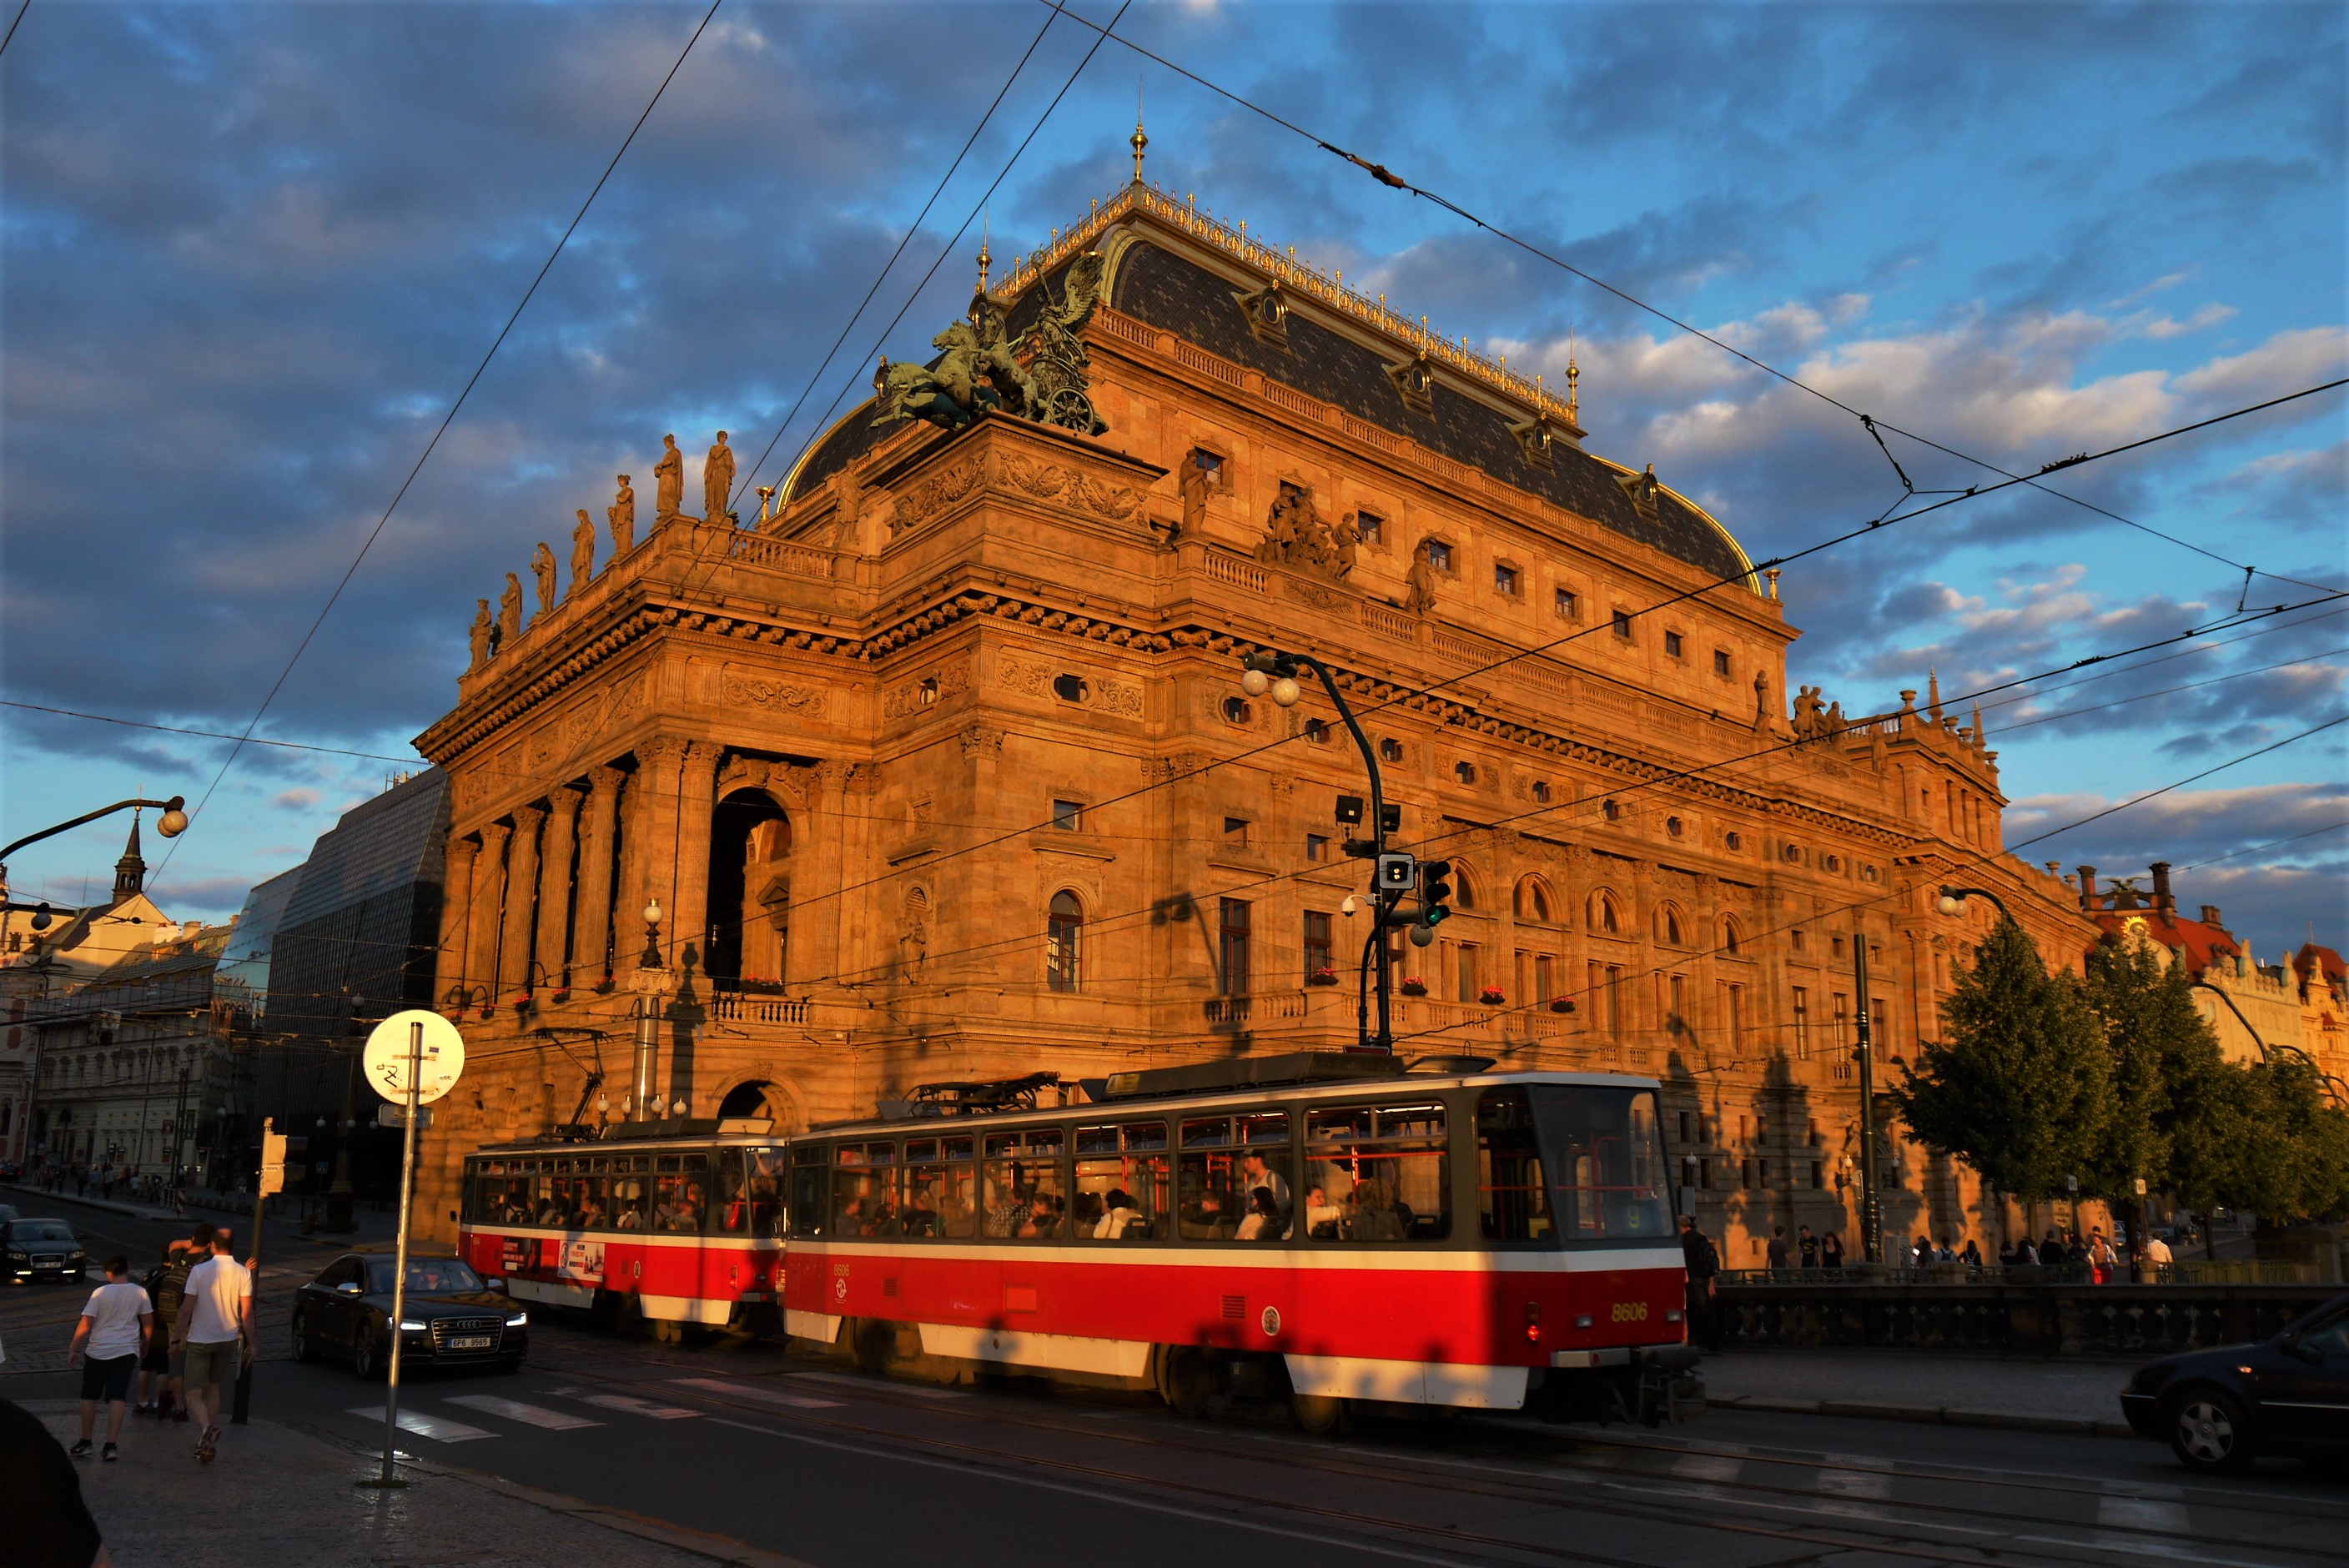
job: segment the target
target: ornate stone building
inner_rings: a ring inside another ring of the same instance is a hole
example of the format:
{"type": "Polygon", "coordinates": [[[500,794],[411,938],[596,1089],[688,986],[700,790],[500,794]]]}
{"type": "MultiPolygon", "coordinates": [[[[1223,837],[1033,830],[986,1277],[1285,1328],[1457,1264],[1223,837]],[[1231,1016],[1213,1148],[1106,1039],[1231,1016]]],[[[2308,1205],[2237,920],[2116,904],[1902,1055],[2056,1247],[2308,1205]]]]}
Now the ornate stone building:
{"type": "MultiPolygon", "coordinates": [[[[455,708],[418,743],[453,781],[439,992],[467,1028],[471,1066],[433,1133],[427,1209],[445,1222],[462,1150],[570,1120],[626,1118],[636,969],[654,902],[667,986],[655,1100],[673,1115],[770,1114],[785,1129],[865,1113],[918,1083],[1055,1069],[1066,1079],[1206,1056],[1352,1045],[1366,866],[1343,855],[1336,798],[1365,793],[1363,764],[1318,689],[1288,710],[1240,689],[1243,655],[1309,652],[1332,667],[1378,748],[1401,846],[1454,860],[1458,913],[1433,948],[1401,947],[1398,1050],[1657,1073],[1699,1211],[1743,1264],[1772,1222],[1842,1226],[1857,1105],[1849,1060],[1854,944],[1868,944],[1882,1054],[1929,1030],[1968,923],[1932,912],[1944,881],[1994,888],[2054,957],[2093,937],[2070,886],[2001,853],[1996,758],[1937,701],[1851,720],[1786,687],[1787,608],[1723,526],[1655,475],[1585,451],[1574,379],[1563,397],[1137,180],[973,302],[976,339],[1061,323],[1089,377],[1090,409],[1061,419],[1057,393],[954,428],[860,408],[814,443],[752,527],[680,513],[681,471],[639,538],[629,492],[608,513],[626,546],[524,621],[518,586],[494,621],[485,602],[455,708]]],[[[1964,1228],[1971,1195],[1911,1155],[1887,1227],[1964,1228]]]]}

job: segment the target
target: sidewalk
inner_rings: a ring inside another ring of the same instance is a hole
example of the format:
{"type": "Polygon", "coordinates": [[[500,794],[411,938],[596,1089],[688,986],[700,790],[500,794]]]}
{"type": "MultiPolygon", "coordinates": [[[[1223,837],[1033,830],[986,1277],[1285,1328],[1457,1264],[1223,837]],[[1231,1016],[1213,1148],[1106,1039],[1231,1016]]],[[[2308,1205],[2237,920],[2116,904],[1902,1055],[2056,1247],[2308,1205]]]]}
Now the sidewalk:
{"type": "MultiPolygon", "coordinates": [[[[712,1563],[745,1564],[745,1568],[806,1568],[787,1557],[463,1470],[418,1463],[400,1467],[409,1487],[381,1491],[353,1484],[378,1472],[375,1457],[267,1420],[226,1429],[215,1464],[202,1467],[192,1459],[190,1428],[133,1420],[126,1428],[120,1461],[77,1463],[84,1496],[118,1568],[245,1568],[253,1563],[491,1563],[551,1568],[706,1568],[712,1563]]],[[[78,1436],[77,1406],[68,1400],[37,1400],[26,1404],[64,1444],[78,1436]]]]}
{"type": "MultiPolygon", "coordinates": [[[[226,1221],[240,1232],[249,1231],[252,1221],[252,1200],[193,1190],[187,1194],[184,1216],[165,1206],[125,1200],[78,1196],[70,1191],[54,1191],[24,1183],[0,1181],[0,1194],[16,1194],[42,1201],[69,1203],[150,1222],[193,1224],[197,1220],[226,1221]]],[[[360,1244],[391,1240],[397,1229],[397,1214],[359,1207],[354,1212],[355,1230],[347,1233],[316,1233],[317,1239],[335,1244],[360,1244]]],[[[287,1234],[297,1234],[302,1203],[298,1197],[268,1216],[274,1234],[281,1227],[287,1234]]]]}
{"type": "Polygon", "coordinates": [[[1733,1409],[1865,1418],[2079,1435],[2130,1437],[2117,1398],[2136,1364],[2123,1361],[2013,1360],[1889,1350],[1862,1351],[1771,1349],[1736,1351],[1704,1357],[1702,1367],[1709,1406],[1733,1409]]]}

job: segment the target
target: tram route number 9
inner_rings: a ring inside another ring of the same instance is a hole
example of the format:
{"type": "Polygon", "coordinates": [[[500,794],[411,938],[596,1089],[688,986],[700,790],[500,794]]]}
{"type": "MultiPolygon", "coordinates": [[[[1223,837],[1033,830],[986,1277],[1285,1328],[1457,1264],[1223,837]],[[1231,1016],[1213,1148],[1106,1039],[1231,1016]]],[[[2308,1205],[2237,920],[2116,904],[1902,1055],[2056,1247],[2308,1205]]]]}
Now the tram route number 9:
{"type": "Polygon", "coordinates": [[[1619,1302],[1612,1305],[1611,1315],[1612,1321],[1616,1323],[1643,1322],[1649,1317],[1649,1307],[1646,1302],[1619,1302]]]}

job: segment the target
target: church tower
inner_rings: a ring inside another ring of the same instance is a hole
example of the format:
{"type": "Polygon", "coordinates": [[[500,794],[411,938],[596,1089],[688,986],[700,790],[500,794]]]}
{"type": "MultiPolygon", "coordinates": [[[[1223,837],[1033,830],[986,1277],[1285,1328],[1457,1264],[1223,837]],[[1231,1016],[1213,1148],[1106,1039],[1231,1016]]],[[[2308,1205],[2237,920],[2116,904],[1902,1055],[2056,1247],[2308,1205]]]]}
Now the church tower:
{"type": "Polygon", "coordinates": [[[117,862],[112,899],[116,905],[142,893],[146,864],[141,854],[139,813],[134,812],[134,821],[129,835],[124,854],[117,862]]]}

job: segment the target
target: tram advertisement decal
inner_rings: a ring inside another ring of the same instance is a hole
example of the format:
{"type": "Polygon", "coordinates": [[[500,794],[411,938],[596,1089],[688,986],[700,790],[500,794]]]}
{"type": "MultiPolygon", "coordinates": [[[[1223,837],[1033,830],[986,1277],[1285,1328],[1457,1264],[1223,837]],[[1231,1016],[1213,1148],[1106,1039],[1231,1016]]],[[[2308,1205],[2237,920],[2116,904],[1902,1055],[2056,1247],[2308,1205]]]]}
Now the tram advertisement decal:
{"type": "Polygon", "coordinates": [[[588,1284],[601,1284],[605,1272],[605,1244],[601,1242],[573,1240],[564,1244],[549,1241],[550,1247],[561,1246],[561,1260],[556,1271],[559,1276],[565,1279],[588,1284]]]}
{"type": "Polygon", "coordinates": [[[535,1271],[537,1244],[535,1238],[507,1236],[502,1238],[501,1260],[503,1270],[508,1273],[526,1273],[535,1271]]]}

